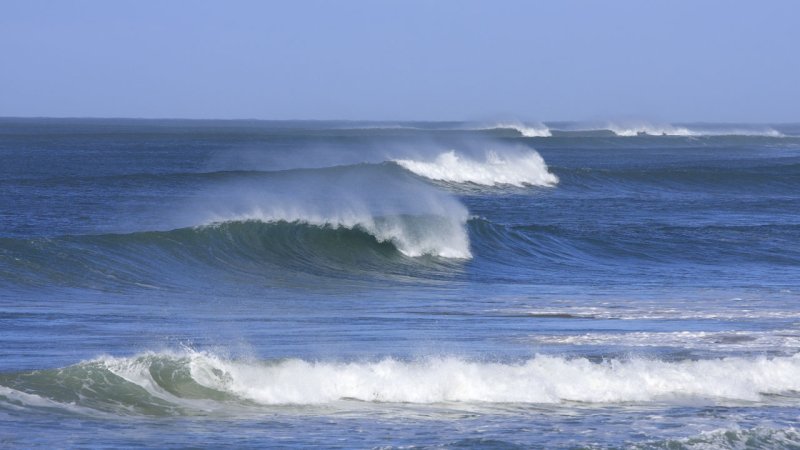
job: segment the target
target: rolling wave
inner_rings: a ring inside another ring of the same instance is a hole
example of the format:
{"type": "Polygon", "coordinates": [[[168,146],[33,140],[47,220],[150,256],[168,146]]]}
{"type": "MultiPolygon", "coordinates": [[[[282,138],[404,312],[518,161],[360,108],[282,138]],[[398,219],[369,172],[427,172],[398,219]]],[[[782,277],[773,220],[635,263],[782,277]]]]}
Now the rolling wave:
{"type": "Polygon", "coordinates": [[[458,403],[511,404],[557,404],[576,402],[599,404],[704,401],[711,403],[740,402],[769,402],[771,395],[796,395],[800,388],[800,356],[736,358],[670,361],[642,359],[592,361],[588,359],[540,355],[527,360],[509,363],[472,361],[453,357],[434,357],[410,361],[388,358],[372,361],[335,362],[306,360],[294,358],[264,361],[231,360],[212,353],[188,350],[181,352],[150,352],[130,357],[102,357],[60,369],[0,374],[0,405],[93,410],[118,414],[155,415],[196,414],[231,407],[261,407],[279,405],[335,405],[343,401],[428,404],[458,403]]]}
{"type": "Polygon", "coordinates": [[[426,278],[442,276],[441,270],[448,271],[470,256],[466,235],[451,234],[450,222],[440,217],[409,217],[375,217],[369,226],[355,222],[351,225],[302,221],[232,221],[173,230],[31,239],[3,238],[0,242],[0,280],[16,285],[50,286],[59,285],[99,288],[134,286],[143,287],[169,286],[184,280],[189,287],[202,279],[228,274],[279,281],[306,275],[322,276],[346,280],[372,273],[384,277],[413,277],[426,278]]]}

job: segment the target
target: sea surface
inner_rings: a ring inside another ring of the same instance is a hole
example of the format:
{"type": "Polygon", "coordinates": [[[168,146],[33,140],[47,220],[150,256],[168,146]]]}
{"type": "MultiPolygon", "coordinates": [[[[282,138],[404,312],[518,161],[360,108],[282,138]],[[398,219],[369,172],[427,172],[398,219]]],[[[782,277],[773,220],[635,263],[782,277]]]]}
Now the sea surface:
{"type": "Polygon", "coordinates": [[[0,118],[0,448],[265,448],[634,448],[639,449],[800,448],[800,125],[603,123],[526,123],[122,120],[118,119],[28,119],[0,118]]]}

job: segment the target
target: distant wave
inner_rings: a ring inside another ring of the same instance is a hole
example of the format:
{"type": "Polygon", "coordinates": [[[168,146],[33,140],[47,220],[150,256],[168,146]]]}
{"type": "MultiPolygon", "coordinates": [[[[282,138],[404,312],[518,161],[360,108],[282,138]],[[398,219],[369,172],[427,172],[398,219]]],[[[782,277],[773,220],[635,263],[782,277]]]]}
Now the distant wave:
{"type": "Polygon", "coordinates": [[[766,137],[786,137],[783,133],[771,127],[759,125],[711,124],[677,124],[640,122],[633,121],[629,122],[610,122],[585,124],[575,123],[562,126],[539,124],[523,124],[519,122],[505,122],[477,128],[487,130],[501,130],[505,129],[514,130],[524,137],[542,137],[579,135],[608,132],[620,137],[643,136],[682,136],[689,137],[712,136],[743,136],[766,137]]]}
{"type": "Polygon", "coordinates": [[[605,122],[607,123],[584,124],[573,124],[568,126],[552,129],[568,135],[572,133],[581,134],[596,132],[608,131],[619,137],[646,136],[680,136],[689,137],[712,136],[738,136],[771,137],[785,137],[784,134],[768,126],[748,125],[702,124],[688,124],[684,125],[651,123],[645,122],[605,122]]]}
{"type": "Polygon", "coordinates": [[[558,177],[548,171],[546,164],[539,154],[534,151],[530,151],[519,155],[503,156],[491,151],[487,153],[484,161],[472,159],[457,153],[453,150],[439,154],[432,160],[395,159],[395,163],[416,174],[434,180],[458,183],[471,183],[488,186],[506,184],[520,187],[525,185],[538,186],[552,186],[558,183],[558,177]]]}
{"type": "Polygon", "coordinates": [[[715,136],[787,137],[785,134],[768,125],[750,124],[706,123],[673,123],[632,120],[614,121],[566,122],[530,122],[524,123],[520,121],[476,122],[379,122],[335,123],[325,129],[357,132],[361,130],[369,133],[382,131],[391,132],[426,133],[467,131],[496,133],[507,131],[519,136],[533,138],[560,136],[600,136],[605,135],[625,137],[638,136],[677,136],[690,137],[715,136]]]}
{"type": "Polygon", "coordinates": [[[706,401],[710,403],[736,401],[769,401],[769,394],[794,395],[800,390],[800,356],[667,361],[646,359],[591,361],[587,359],[540,355],[524,361],[507,363],[472,361],[454,357],[435,357],[410,361],[388,358],[372,361],[337,362],[304,360],[295,358],[267,361],[230,360],[213,353],[187,350],[183,352],[150,352],[131,357],[103,357],[61,369],[0,375],[0,403],[14,402],[33,407],[87,408],[124,414],[179,414],[194,409],[207,410],[222,409],[231,405],[320,405],[346,401],[430,404],[453,403],[557,404],[567,402],[601,403],[706,401]]]}
{"type": "Polygon", "coordinates": [[[477,128],[480,130],[498,130],[509,129],[517,132],[524,137],[548,137],[552,136],[550,129],[543,124],[523,124],[519,122],[502,122],[496,124],[477,128]]]}

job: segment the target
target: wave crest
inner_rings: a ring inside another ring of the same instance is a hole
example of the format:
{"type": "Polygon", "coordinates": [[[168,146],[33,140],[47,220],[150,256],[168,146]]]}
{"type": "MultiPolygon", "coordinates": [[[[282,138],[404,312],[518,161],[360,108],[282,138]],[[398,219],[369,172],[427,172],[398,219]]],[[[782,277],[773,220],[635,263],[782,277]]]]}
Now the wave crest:
{"type": "Polygon", "coordinates": [[[532,151],[512,156],[502,156],[492,151],[487,152],[484,161],[470,159],[451,150],[440,154],[432,161],[420,161],[408,159],[397,159],[393,161],[400,166],[416,174],[433,180],[457,183],[471,183],[488,186],[504,185],[511,185],[521,187],[525,185],[536,186],[554,186],[559,180],[557,176],[549,172],[546,164],[542,157],[536,152],[532,151]]]}

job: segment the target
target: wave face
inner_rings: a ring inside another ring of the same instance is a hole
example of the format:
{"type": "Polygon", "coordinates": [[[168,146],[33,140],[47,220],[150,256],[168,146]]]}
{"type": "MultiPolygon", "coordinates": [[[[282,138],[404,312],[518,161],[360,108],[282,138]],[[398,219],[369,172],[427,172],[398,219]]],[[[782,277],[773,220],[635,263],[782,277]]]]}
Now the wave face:
{"type": "Polygon", "coordinates": [[[277,278],[302,284],[310,282],[301,275],[343,280],[380,277],[385,280],[416,277],[420,280],[441,276],[471,256],[467,236],[461,225],[439,217],[398,216],[369,218],[367,222],[342,223],[274,220],[264,221],[254,219],[222,222],[173,230],[87,236],[69,236],[32,240],[0,240],[11,263],[0,268],[0,279],[16,285],[133,288],[198,284],[198,275],[210,280],[235,276],[245,280],[277,278]]]}
{"type": "Polygon", "coordinates": [[[104,357],[61,369],[0,375],[0,398],[34,407],[88,408],[102,411],[144,414],[186,414],[190,409],[222,408],[228,403],[264,405],[323,405],[346,401],[429,404],[449,403],[554,404],[573,402],[605,404],[663,402],[769,402],[769,395],[795,395],[800,388],[800,357],[730,358],[704,361],[612,360],[593,362],[587,359],[540,356],[516,363],[475,362],[451,357],[406,361],[388,358],[370,362],[328,362],[287,359],[259,362],[229,360],[211,353],[188,351],[183,353],[148,353],[127,358],[104,357]]]}
{"type": "Polygon", "coordinates": [[[416,174],[433,180],[457,183],[471,183],[488,186],[494,186],[503,184],[522,187],[526,185],[535,186],[555,186],[558,182],[558,177],[548,171],[547,166],[539,154],[533,151],[517,156],[505,157],[491,151],[487,153],[483,161],[475,160],[458,154],[453,150],[439,154],[433,161],[421,161],[405,159],[398,159],[393,162],[416,174]]]}

